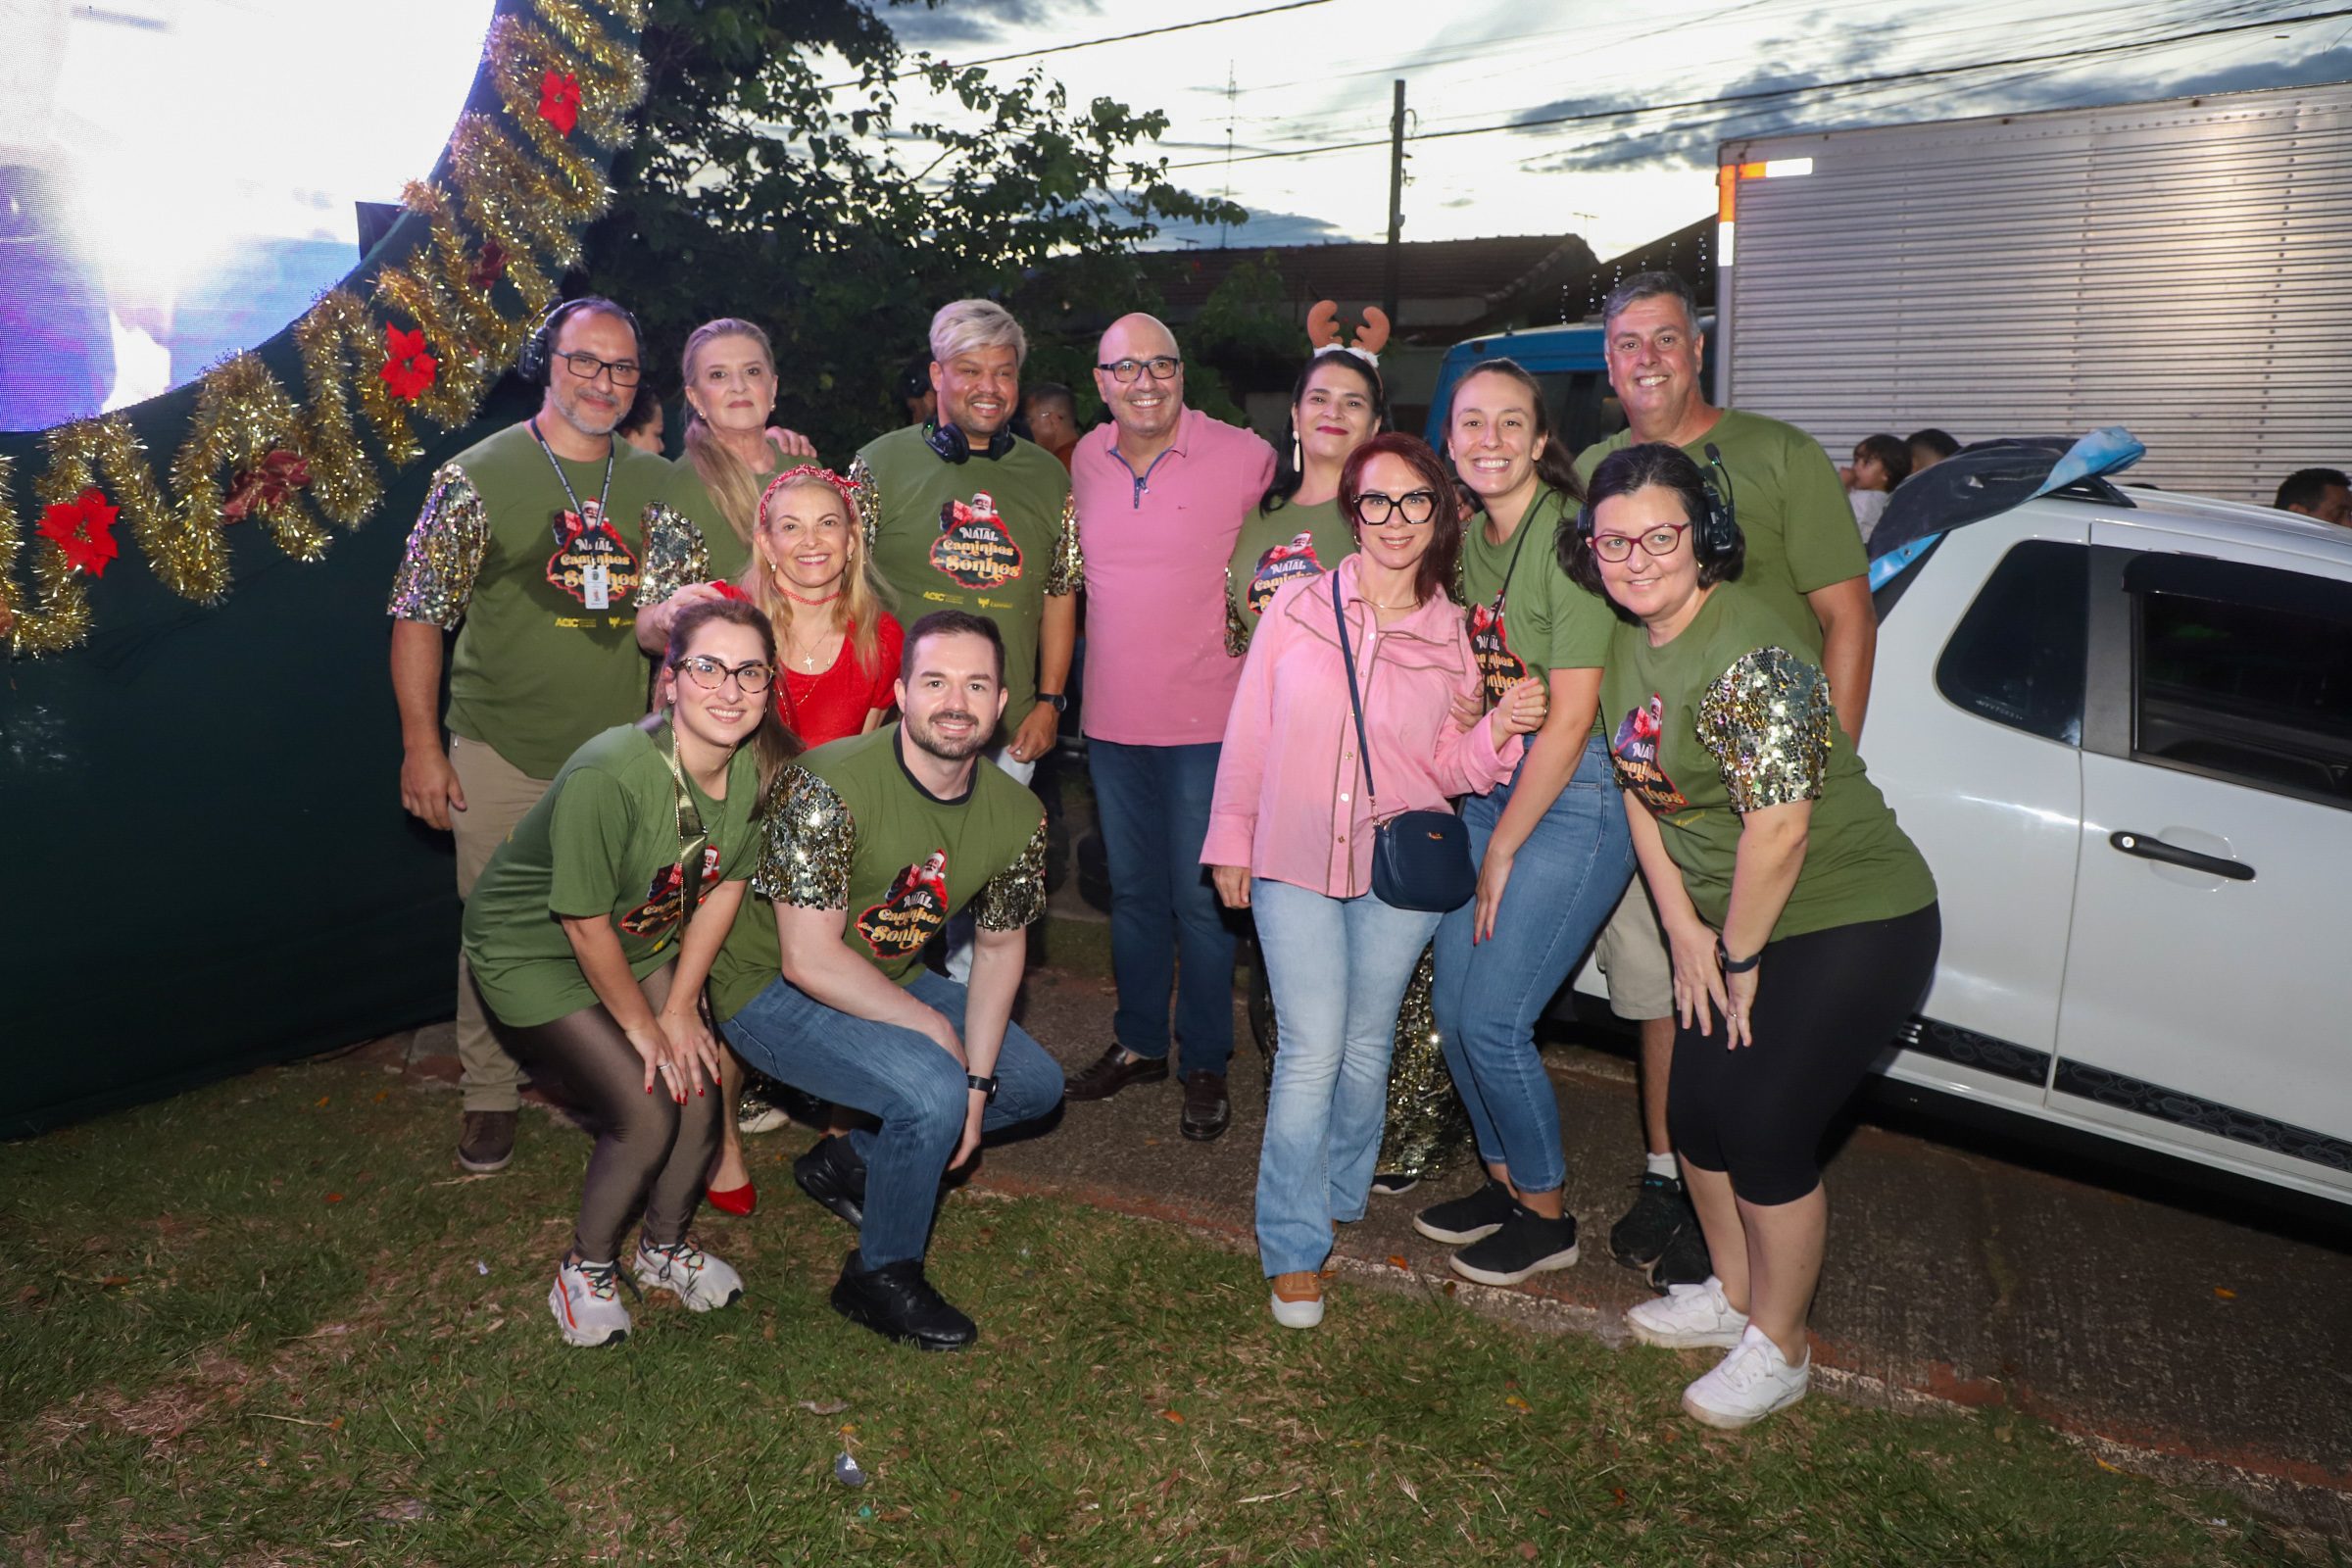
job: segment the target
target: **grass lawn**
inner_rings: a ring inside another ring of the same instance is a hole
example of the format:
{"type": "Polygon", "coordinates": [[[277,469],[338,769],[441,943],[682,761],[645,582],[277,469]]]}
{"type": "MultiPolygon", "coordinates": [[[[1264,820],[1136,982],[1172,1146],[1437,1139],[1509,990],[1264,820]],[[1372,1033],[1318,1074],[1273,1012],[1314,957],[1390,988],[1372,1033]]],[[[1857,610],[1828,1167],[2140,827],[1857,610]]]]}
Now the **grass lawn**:
{"type": "Polygon", "coordinates": [[[659,1297],[624,1347],[590,1352],[561,1344],[544,1301],[588,1147],[580,1134],[532,1111],[507,1173],[464,1180],[451,1161],[456,1099],[350,1060],[267,1071],[0,1151],[0,1560],[24,1564],[534,1563],[1092,1564],[1387,1563],[2078,1565],[2278,1562],[2289,1544],[2231,1500],[2123,1476],[2014,1414],[1903,1417],[1816,1398],[1745,1436],[1711,1434],[1681,1417],[1676,1397],[1702,1358],[1539,1334],[1343,1282],[1323,1330],[1292,1334],[1271,1325],[1255,1264],[1167,1229],[1064,1203],[956,1197],[945,1205],[932,1254],[934,1278],[981,1323],[980,1346],[959,1356],[922,1356],[844,1324],[824,1302],[851,1235],[792,1191],[784,1161],[808,1134],[754,1140],[764,1209],[749,1221],[707,1215],[700,1237],[751,1282],[746,1303],[696,1317],[659,1297]],[[831,1479],[846,1447],[871,1476],[855,1492],[831,1479]]]}

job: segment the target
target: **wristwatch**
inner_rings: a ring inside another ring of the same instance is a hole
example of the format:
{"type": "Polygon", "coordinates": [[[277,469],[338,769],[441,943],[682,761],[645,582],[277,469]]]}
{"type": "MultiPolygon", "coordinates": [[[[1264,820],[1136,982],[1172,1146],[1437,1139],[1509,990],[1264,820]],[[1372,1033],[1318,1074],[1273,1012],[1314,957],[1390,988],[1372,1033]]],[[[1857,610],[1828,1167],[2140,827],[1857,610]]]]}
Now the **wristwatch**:
{"type": "Polygon", "coordinates": [[[981,1091],[989,1102],[993,1102],[999,1093],[1000,1079],[993,1075],[985,1077],[967,1073],[967,1085],[969,1089],[981,1091]]]}
{"type": "Polygon", "coordinates": [[[1064,693],[1051,693],[1039,692],[1036,700],[1053,708],[1057,714],[1065,714],[1069,703],[1064,693]]]}
{"type": "Polygon", "coordinates": [[[1755,968],[1760,964],[1763,954],[1762,948],[1745,959],[1735,960],[1731,957],[1719,935],[1718,944],[1718,956],[1723,972],[1727,974],[1744,973],[1755,968]]]}

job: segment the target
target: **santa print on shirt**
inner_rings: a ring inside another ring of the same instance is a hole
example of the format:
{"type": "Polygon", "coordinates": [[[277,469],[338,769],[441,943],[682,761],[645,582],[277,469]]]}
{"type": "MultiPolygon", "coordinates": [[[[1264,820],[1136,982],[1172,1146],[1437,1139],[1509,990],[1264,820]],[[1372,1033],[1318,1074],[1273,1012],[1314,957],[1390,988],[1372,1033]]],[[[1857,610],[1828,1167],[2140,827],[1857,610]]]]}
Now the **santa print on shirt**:
{"type": "Polygon", "coordinates": [[[596,500],[582,501],[582,513],[558,511],[550,521],[559,546],[546,564],[546,581],[590,609],[602,610],[630,598],[638,579],[638,561],[604,519],[596,500]]]}
{"type": "Polygon", "coordinates": [[[1658,765],[1657,757],[1662,730],[1663,697],[1654,693],[1646,707],[1631,710],[1617,731],[1610,748],[1619,788],[1635,792],[1653,813],[1666,814],[1686,808],[1689,803],[1658,765]]]}
{"type": "Polygon", "coordinates": [[[1505,620],[1505,594],[1498,591],[1490,605],[1473,606],[1469,617],[1470,644],[1484,679],[1486,702],[1490,709],[1500,705],[1512,686],[1527,677],[1528,667],[1509,650],[1505,620]]]}
{"type": "Polygon", "coordinates": [[[976,492],[969,503],[952,500],[942,505],[940,516],[941,535],[931,547],[930,560],[935,568],[966,588],[983,589],[998,587],[1021,575],[1023,558],[1021,550],[1003,521],[992,497],[986,492],[976,492]]]}
{"type": "MultiPolygon", "coordinates": [[[[641,937],[654,936],[679,921],[682,914],[679,869],[675,863],[662,867],[652,880],[644,903],[618,920],[619,929],[630,935],[641,937]]],[[[703,851],[702,885],[696,897],[697,906],[718,881],[721,861],[719,849],[707,845],[703,851]]]]}
{"type": "Polygon", "coordinates": [[[866,909],[858,917],[857,930],[878,956],[902,958],[918,951],[945,925],[950,910],[946,873],[949,856],[942,849],[896,874],[883,902],[866,909]]]}
{"type": "Polygon", "coordinates": [[[1251,613],[1262,616],[1278,589],[1295,577],[1319,575],[1323,568],[1315,553],[1311,532],[1299,532],[1286,544],[1275,546],[1260,556],[1245,596],[1251,613]]]}

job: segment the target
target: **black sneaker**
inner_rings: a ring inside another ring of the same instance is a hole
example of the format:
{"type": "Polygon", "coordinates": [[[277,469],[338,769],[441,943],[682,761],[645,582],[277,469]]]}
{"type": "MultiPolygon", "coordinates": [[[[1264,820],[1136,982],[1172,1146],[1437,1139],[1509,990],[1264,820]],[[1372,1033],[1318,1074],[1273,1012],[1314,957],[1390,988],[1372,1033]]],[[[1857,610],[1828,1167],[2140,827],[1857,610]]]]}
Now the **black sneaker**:
{"type": "Polygon", "coordinates": [[[808,1196],[853,1227],[861,1227],[866,1169],[846,1136],[828,1134],[793,1162],[795,1182],[808,1196]]]}
{"type": "Polygon", "coordinates": [[[1371,1184],[1371,1192],[1386,1196],[1400,1196],[1416,1188],[1420,1183],[1419,1177],[1397,1172],[1382,1172],[1376,1174],[1371,1184]]]}
{"type": "Polygon", "coordinates": [[[846,1256],[842,1273],[830,1296],[833,1308],[846,1318],[897,1343],[912,1345],[924,1350],[951,1350],[962,1348],[976,1340],[978,1330],[970,1318],[950,1304],[927,1283],[921,1259],[905,1260],[870,1271],[858,1270],[858,1254],[855,1249],[846,1256]]]}
{"type": "Polygon", "coordinates": [[[1647,1276],[1653,1287],[1662,1292],[1675,1285],[1701,1285],[1714,1274],[1709,1248],[1694,1215],[1689,1224],[1676,1233],[1665,1249],[1648,1267],[1647,1276]]]}
{"type": "Polygon", "coordinates": [[[512,1110],[464,1112],[457,1157],[463,1168],[476,1174],[490,1173],[504,1168],[512,1159],[516,1138],[518,1112],[512,1110]]]}
{"type": "Polygon", "coordinates": [[[1449,1262],[1454,1271],[1479,1283],[1500,1286],[1516,1284],[1539,1272],[1569,1267],[1578,1260],[1577,1224],[1572,1215],[1552,1220],[1516,1205],[1510,1218],[1491,1235],[1453,1254],[1449,1262]]]}
{"type": "Polygon", "coordinates": [[[1680,1231],[1697,1226],[1682,1180],[1645,1171],[1639,1182],[1637,1198],[1629,1210],[1613,1226],[1609,1234],[1611,1253],[1617,1261],[1632,1268],[1646,1268],[1656,1260],[1680,1231]]]}
{"type": "Polygon", "coordinates": [[[1412,1222],[1416,1232],[1434,1241],[1452,1246],[1464,1246],[1481,1240],[1499,1230],[1518,1208],[1507,1188],[1490,1175],[1481,1188],[1467,1196],[1427,1207],[1415,1215],[1412,1222]]]}

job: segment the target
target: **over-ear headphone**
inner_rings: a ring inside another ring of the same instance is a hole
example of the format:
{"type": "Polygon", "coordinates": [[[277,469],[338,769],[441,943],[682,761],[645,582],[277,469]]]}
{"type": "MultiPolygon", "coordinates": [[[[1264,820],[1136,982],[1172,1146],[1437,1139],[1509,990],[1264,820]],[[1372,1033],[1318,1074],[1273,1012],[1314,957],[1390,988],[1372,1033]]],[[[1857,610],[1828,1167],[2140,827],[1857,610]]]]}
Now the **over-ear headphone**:
{"type": "Polygon", "coordinates": [[[591,311],[617,317],[629,326],[641,358],[643,353],[644,334],[635,315],[612,300],[596,296],[588,296],[561,302],[550,309],[521,350],[516,368],[521,377],[532,384],[547,385],[551,371],[555,342],[564,323],[573,316],[591,311]]]}
{"type": "MultiPolygon", "coordinates": [[[[953,423],[927,422],[924,427],[924,441],[935,454],[950,464],[960,465],[969,461],[973,452],[967,437],[960,427],[953,423]]],[[[980,455],[992,461],[1002,460],[1012,451],[1016,438],[1007,426],[993,433],[980,455]]]]}
{"type": "MultiPolygon", "coordinates": [[[[1730,555],[1739,539],[1731,478],[1715,444],[1710,442],[1703,448],[1713,475],[1700,471],[1706,502],[1705,515],[1693,534],[1693,559],[1704,564],[1712,564],[1730,555]],[[1719,488],[1716,475],[1723,480],[1719,488]]],[[[1581,508],[1574,522],[1579,539],[1590,546],[1595,527],[1593,508],[1589,503],[1581,508]]]]}

